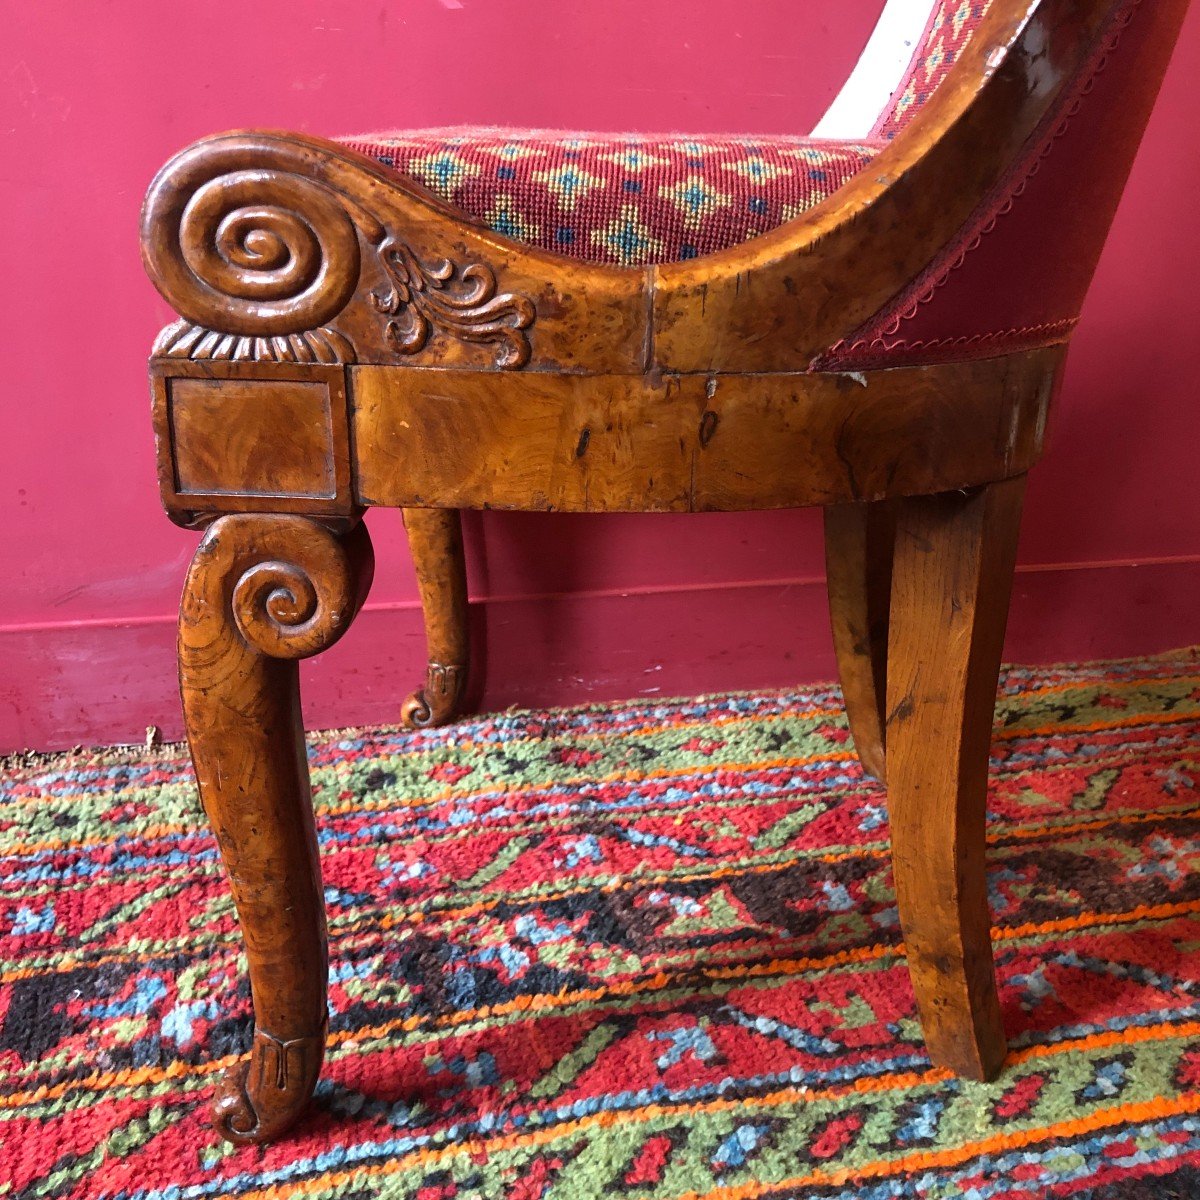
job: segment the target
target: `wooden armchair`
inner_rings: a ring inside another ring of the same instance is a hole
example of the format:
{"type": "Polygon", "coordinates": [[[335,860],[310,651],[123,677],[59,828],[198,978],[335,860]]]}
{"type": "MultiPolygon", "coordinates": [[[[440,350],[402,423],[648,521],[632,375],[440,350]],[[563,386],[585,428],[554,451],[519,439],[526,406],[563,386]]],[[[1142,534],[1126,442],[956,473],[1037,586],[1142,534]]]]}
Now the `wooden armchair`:
{"type": "Polygon", "coordinates": [[[1186,0],[944,0],[891,0],[859,69],[812,139],[698,139],[472,130],[393,134],[334,142],[289,133],[239,132],[203,140],[172,159],[149,188],[141,233],[148,274],[182,319],[161,333],[150,358],[162,496],[172,520],[206,530],[186,580],[178,635],[182,701],[203,802],[218,838],[244,935],[257,1026],[250,1058],[221,1085],[215,1119],[233,1141],[273,1138],[302,1112],[322,1065],[326,1017],[325,921],[295,662],[336,642],[360,609],[372,572],[365,507],[403,508],[426,611],[430,675],[403,708],[409,725],[438,724],[456,713],[468,663],[459,508],[676,512],[824,505],[832,620],[851,729],[863,767],[888,785],[895,882],[908,959],[932,1061],[981,1080],[1001,1069],[1005,1043],[992,963],[984,871],[984,815],[989,736],[1026,471],[1037,461],[1072,330],[1186,7],[1186,0]]]}

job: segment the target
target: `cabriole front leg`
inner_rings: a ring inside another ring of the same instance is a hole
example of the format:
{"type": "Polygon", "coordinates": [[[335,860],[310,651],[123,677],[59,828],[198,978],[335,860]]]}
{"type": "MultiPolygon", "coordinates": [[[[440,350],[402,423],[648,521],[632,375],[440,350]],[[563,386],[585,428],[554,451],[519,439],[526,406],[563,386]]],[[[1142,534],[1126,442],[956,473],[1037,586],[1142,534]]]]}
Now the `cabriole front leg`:
{"type": "Polygon", "coordinates": [[[181,691],[188,736],[204,809],[216,835],[240,923],[247,957],[256,1029],[249,1059],[233,1068],[220,1082],[213,1117],[218,1131],[234,1142],[263,1142],[281,1133],[303,1112],[320,1071],[325,1043],[327,958],[325,915],[299,695],[297,660],[325,649],[339,638],[360,608],[372,575],[371,543],[361,523],[342,538],[303,516],[231,515],[215,521],[199,547],[188,574],[180,612],[179,651],[181,691]]]}

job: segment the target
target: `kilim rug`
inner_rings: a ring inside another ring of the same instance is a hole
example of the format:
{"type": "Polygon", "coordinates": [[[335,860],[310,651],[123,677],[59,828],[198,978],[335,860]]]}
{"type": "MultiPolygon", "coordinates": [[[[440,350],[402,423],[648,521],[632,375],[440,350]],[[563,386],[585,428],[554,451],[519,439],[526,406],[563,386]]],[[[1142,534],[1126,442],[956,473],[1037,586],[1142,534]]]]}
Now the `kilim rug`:
{"type": "Polygon", "coordinates": [[[235,1150],[214,1138],[205,1120],[215,1073],[248,1047],[250,1024],[231,907],[181,748],[88,752],[8,764],[0,787],[0,1196],[465,1200],[688,1200],[1094,1197],[1200,1197],[1200,658],[1183,651],[1160,659],[1006,672],[993,756],[990,882],[1011,1063],[998,1084],[963,1083],[929,1067],[916,1022],[890,884],[885,795],[858,770],[834,688],[489,715],[437,733],[378,729],[315,735],[311,747],[332,936],[331,1051],[312,1115],[282,1144],[235,1150]]]}

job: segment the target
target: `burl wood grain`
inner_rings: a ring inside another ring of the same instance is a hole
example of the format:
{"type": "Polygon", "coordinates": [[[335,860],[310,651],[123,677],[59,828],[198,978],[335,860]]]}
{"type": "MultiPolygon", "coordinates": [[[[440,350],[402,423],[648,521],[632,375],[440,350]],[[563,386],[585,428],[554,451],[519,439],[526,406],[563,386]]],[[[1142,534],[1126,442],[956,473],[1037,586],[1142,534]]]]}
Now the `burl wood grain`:
{"type": "Polygon", "coordinates": [[[239,463],[240,485],[265,497],[291,496],[317,500],[335,498],[337,489],[333,457],[324,452],[330,440],[331,414],[330,388],[322,381],[287,381],[177,378],[170,381],[168,400],[171,444],[176,448],[175,473],[177,492],[195,497],[211,495],[225,489],[230,460],[239,463]],[[210,435],[215,429],[226,429],[228,437],[218,444],[210,435]],[[288,430],[293,436],[280,437],[281,430],[288,430]]]}
{"type": "Polygon", "coordinates": [[[168,514],[180,525],[203,524],[221,512],[302,513],[347,525],[362,511],[353,496],[349,411],[345,367],[320,363],[271,362],[269,370],[254,362],[201,359],[178,362],[156,358],[151,363],[152,407],[157,446],[160,495],[168,514]]]}
{"type": "Polygon", "coordinates": [[[850,374],[700,375],[658,377],[509,375],[375,368],[352,369],[358,498],[365,505],[482,507],[574,511],[723,511],[837,503],[943,490],[995,480],[1026,470],[1036,461],[1063,360],[1063,347],[1051,346],[1024,354],[975,362],[850,374]]]}

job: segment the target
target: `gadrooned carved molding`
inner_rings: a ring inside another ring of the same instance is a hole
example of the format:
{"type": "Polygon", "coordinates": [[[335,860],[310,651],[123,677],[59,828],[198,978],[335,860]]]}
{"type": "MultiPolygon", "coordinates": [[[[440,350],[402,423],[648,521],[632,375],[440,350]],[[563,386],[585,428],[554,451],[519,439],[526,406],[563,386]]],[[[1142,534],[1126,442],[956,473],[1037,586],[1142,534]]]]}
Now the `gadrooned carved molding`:
{"type": "Polygon", "coordinates": [[[529,296],[499,291],[494,269],[484,262],[423,259],[393,229],[398,218],[377,180],[324,150],[299,139],[247,134],[201,142],[171,160],[151,185],[142,214],[143,259],[153,283],[184,320],[162,331],[154,352],[170,357],[245,361],[334,362],[372,361],[381,355],[417,355],[436,337],[493,347],[497,367],[516,370],[530,360],[527,332],[537,314],[529,296]]]}
{"type": "Polygon", "coordinates": [[[334,364],[356,362],[356,353],[350,341],[335,329],[325,328],[269,337],[258,337],[218,332],[181,320],[163,329],[156,340],[152,352],[155,356],[192,359],[242,362],[263,361],[334,364]]]}

